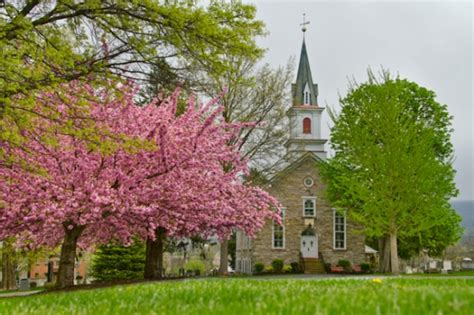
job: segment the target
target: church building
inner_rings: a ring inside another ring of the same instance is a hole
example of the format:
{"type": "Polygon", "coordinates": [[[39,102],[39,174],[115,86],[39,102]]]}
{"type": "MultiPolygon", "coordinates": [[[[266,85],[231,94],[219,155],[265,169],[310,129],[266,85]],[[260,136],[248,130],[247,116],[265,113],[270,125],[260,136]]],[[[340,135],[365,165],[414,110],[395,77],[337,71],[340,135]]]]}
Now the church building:
{"type": "Polygon", "coordinates": [[[289,139],[286,144],[287,153],[280,171],[275,173],[264,188],[283,205],[282,225],[269,221],[256,236],[253,240],[240,232],[237,233],[236,255],[236,273],[252,273],[254,264],[259,262],[269,267],[274,259],[282,259],[286,265],[296,261],[306,273],[324,273],[324,263],[336,264],[340,259],[349,260],[353,265],[365,262],[365,237],[359,233],[355,233],[356,226],[349,221],[344,214],[336,211],[324,197],[324,186],[319,173],[318,164],[326,159],[325,145],[327,140],[321,138],[321,117],[325,109],[318,104],[318,85],[313,83],[305,40],[303,40],[296,81],[292,86],[292,105],[287,112],[290,122],[289,139]]]}

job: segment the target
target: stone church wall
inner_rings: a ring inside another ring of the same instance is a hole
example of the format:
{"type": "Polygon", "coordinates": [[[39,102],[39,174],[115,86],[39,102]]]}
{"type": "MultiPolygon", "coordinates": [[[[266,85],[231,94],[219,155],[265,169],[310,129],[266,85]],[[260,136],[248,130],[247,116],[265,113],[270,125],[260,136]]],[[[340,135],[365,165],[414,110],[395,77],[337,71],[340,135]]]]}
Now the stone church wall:
{"type": "Polygon", "coordinates": [[[329,203],[325,201],[323,193],[324,185],[322,181],[314,159],[309,155],[304,160],[294,167],[283,172],[267,189],[269,193],[276,197],[286,209],[285,228],[285,249],[272,249],[272,222],[268,222],[252,242],[252,251],[253,255],[252,264],[259,261],[269,266],[274,259],[283,259],[286,264],[299,261],[300,243],[301,232],[307,227],[308,220],[303,217],[303,197],[316,197],[316,216],[314,220],[314,227],[318,236],[318,248],[326,262],[335,263],[340,259],[347,259],[354,263],[362,263],[365,257],[364,248],[364,236],[354,234],[351,223],[347,223],[346,250],[333,250],[333,219],[334,212],[329,203]],[[314,185],[308,188],[304,184],[304,179],[309,176],[314,180],[314,185]]]}

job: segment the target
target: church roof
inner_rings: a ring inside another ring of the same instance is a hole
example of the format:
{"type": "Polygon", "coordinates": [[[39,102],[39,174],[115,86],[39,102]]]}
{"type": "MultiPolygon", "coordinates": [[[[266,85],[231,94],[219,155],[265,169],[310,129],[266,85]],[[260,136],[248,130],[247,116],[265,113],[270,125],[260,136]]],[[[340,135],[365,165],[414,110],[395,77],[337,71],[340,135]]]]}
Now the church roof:
{"type": "Polygon", "coordinates": [[[293,96],[293,105],[297,106],[305,104],[310,105],[317,106],[317,97],[318,93],[316,84],[313,84],[313,81],[309,61],[305,41],[303,38],[303,42],[300,57],[297,75],[296,82],[293,86],[292,92],[293,96]],[[308,88],[310,93],[309,102],[305,102],[304,93],[306,87],[308,88]]]}
{"type": "Polygon", "coordinates": [[[313,152],[308,151],[306,152],[289,152],[286,156],[281,159],[274,165],[273,172],[267,176],[268,180],[267,184],[269,184],[280,178],[285,176],[289,172],[296,168],[304,162],[307,158],[311,158],[316,162],[325,162],[320,158],[313,152]]]}

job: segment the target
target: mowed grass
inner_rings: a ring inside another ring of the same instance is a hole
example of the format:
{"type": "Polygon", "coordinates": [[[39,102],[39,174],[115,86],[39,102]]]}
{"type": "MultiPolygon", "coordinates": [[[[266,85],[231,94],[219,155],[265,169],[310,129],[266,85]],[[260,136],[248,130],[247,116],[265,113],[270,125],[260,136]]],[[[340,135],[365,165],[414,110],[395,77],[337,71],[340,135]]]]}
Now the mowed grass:
{"type": "Polygon", "coordinates": [[[421,279],[393,278],[382,279],[382,283],[376,283],[371,280],[347,279],[280,279],[268,280],[246,279],[215,279],[159,282],[120,286],[101,289],[51,293],[19,298],[0,299],[0,314],[181,314],[241,314],[245,315],[256,314],[470,314],[474,314],[474,279],[421,279]]]}

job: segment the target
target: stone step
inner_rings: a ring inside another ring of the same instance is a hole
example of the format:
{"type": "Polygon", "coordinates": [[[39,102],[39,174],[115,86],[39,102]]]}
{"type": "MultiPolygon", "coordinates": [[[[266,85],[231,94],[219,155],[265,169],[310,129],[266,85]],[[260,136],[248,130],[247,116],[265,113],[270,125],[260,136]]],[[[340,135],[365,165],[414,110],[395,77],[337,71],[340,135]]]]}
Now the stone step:
{"type": "Polygon", "coordinates": [[[316,258],[304,258],[303,260],[305,272],[303,273],[308,274],[324,274],[325,270],[321,260],[316,258]]]}
{"type": "Polygon", "coordinates": [[[317,264],[321,264],[323,263],[319,260],[314,261],[310,260],[311,261],[305,260],[304,263],[308,264],[306,263],[317,264]]]}

